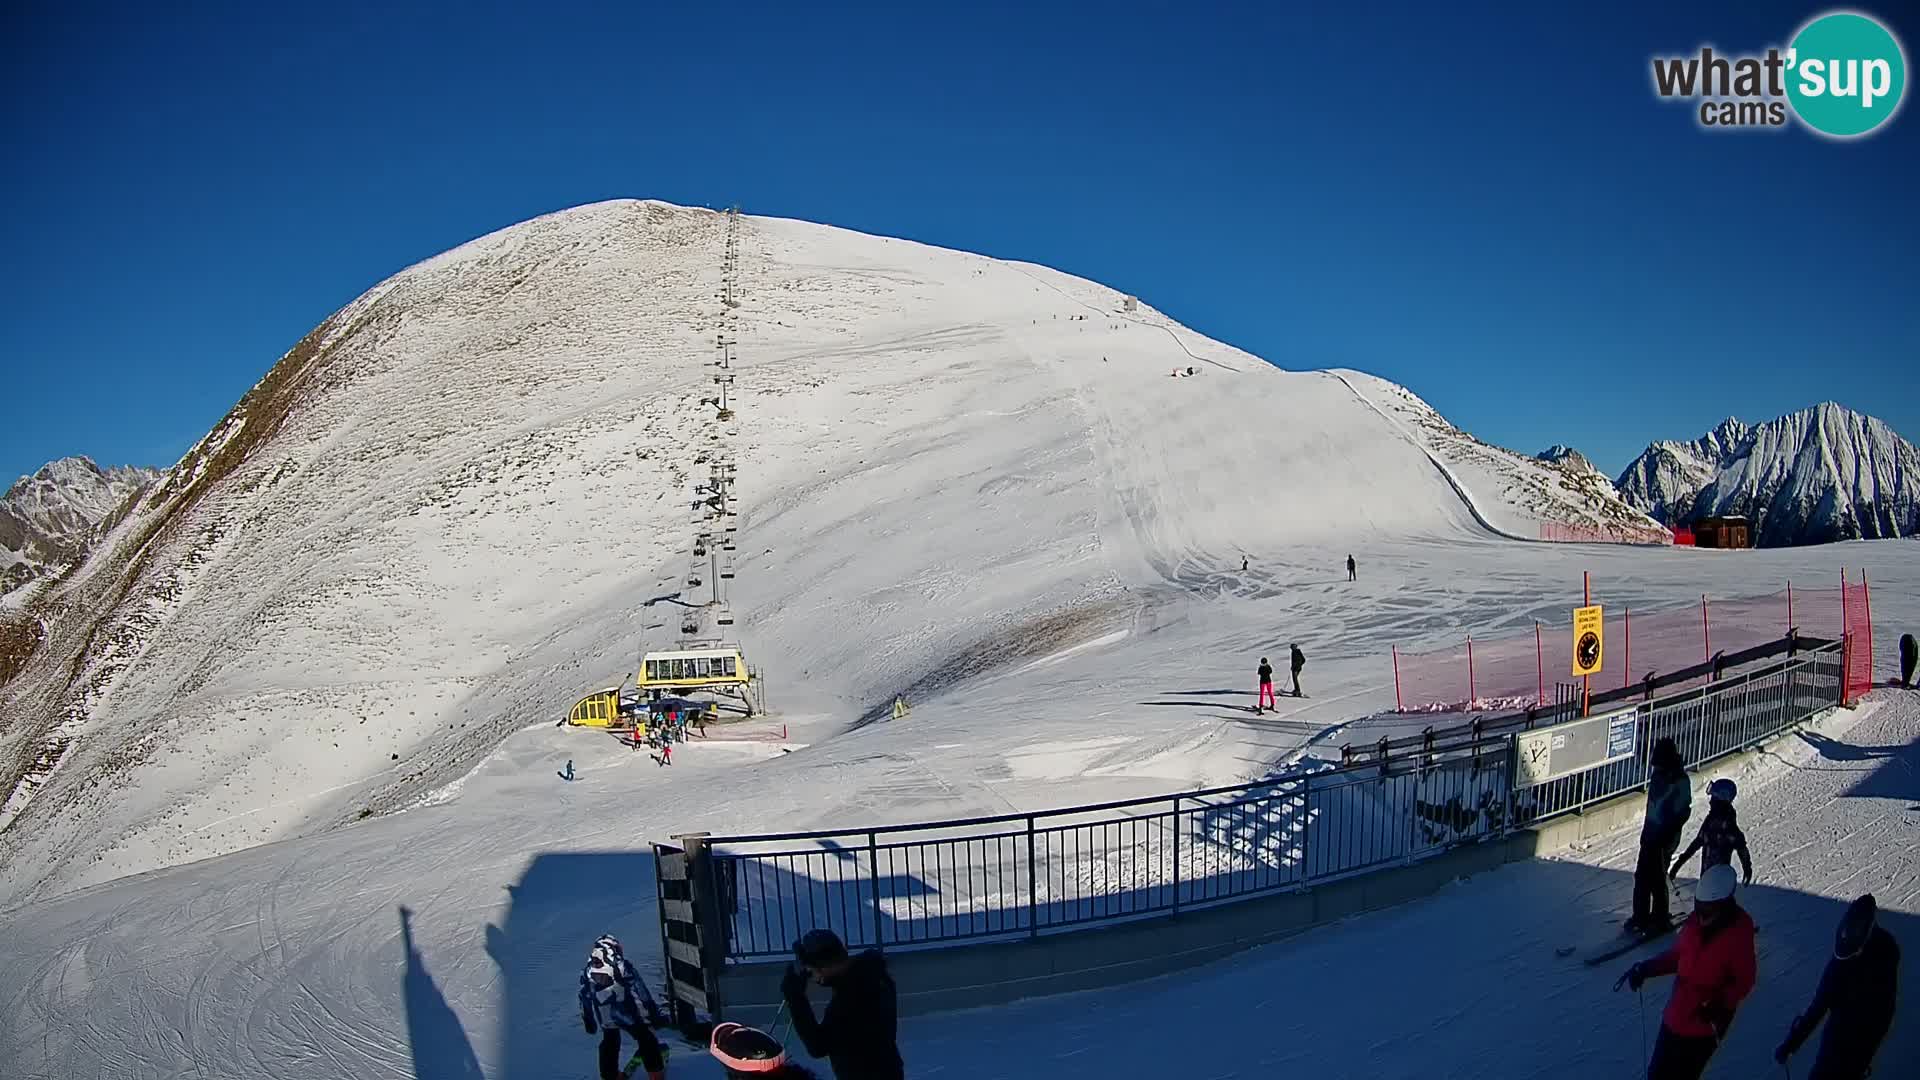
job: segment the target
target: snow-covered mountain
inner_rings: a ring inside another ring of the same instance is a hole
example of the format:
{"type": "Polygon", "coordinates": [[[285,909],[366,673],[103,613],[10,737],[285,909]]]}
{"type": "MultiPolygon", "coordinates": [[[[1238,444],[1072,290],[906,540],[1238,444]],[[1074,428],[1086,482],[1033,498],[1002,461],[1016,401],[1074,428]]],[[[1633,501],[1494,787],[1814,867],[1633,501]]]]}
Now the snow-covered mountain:
{"type": "Polygon", "coordinates": [[[161,474],[156,470],[138,467],[101,468],[86,456],[75,456],[52,461],[30,476],[21,477],[0,499],[0,595],[44,575],[57,572],[84,554],[96,528],[126,502],[129,496],[161,474]]]}
{"type": "Polygon", "coordinates": [[[1688,442],[1670,441],[1655,442],[1626,468],[1615,483],[1626,502],[1664,524],[1674,524],[1689,519],[1694,497],[1741,445],[1749,430],[1740,420],[1729,417],[1702,438],[1688,442]]]}
{"type": "Polygon", "coordinates": [[[1738,515],[1752,518],[1757,545],[1780,546],[1920,534],[1920,452],[1880,420],[1829,402],[1750,428],[1731,418],[1704,437],[1691,443],[1656,442],[1617,480],[1624,498],[1664,521],[1683,523],[1707,516],[1738,515]]]}
{"type": "Polygon", "coordinates": [[[1560,444],[1556,444],[1536,455],[1536,459],[1552,464],[1584,473],[1598,472],[1592,461],[1576,449],[1560,444]]]}
{"type": "MultiPolygon", "coordinates": [[[[1532,538],[1546,521],[1641,522],[1606,485],[1584,489],[1562,469],[1472,441],[1401,387],[1356,373],[1291,372],[1201,336],[1104,286],[1039,267],[799,222],[625,201],[582,207],[504,229],[395,274],[329,318],[292,348],[216,427],[108,529],[83,565],[33,597],[0,655],[0,904],[219,854],[405,807],[458,781],[514,730],[559,718],[579,695],[630,673],[640,650],[673,646],[687,605],[710,597],[688,572],[699,490],[716,464],[733,462],[740,533],[726,610],[794,740],[823,743],[768,766],[728,826],[801,826],[855,812],[928,818],[1258,776],[1290,744],[1286,726],[1246,726],[1236,713],[1169,719],[1150,702],[1172,657],[1204,687],[1240,673],[1279,625],[1309,643],[1325,680],[1351,649],[1366,680],[1328,702],[1391,701],[1391,679],[1330,594],[1346,553],[1402,566],[1532,538]],[[918,722],[840,734],[903,691],[918,722]],[[717,343],[733,354],[727,418],[714,409],[717,343]],[[1097,680],[1058,658],[1110,652],[1097,680]]],[[[1448,626],[1428,610],[1397,625],[1409,647],[1448,626]]]]}
{"type": "Polygon", "coordinates": [[[1693,515],[1744,515],[1753,520],[1755,542],[1766,547],[1920,535],[1920,451],[1879,420],[1829,402],[1754,427],[1739,447],[1694,498],[1693,515]]]}

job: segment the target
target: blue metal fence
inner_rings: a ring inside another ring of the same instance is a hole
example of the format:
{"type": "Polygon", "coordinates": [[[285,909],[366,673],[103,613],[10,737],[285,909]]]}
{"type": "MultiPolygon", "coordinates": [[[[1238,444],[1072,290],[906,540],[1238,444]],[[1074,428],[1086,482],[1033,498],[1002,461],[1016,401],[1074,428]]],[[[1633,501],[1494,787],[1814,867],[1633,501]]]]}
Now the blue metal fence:
{"type": "Polygon", "coordinates": [[[1513,733],[1441,752],[1346,767],[1294,772],[1256,783],[1039,812],[864,829],[722,837],[709,840],[729,961],[785,956],[798,935],[814,927],[832,928],[851,946],[915,947],[1047,933],[1153,916],[1291,890],[1405,863],[1545,820],[1640,787],[1646,778],[1648,749],[1660,737],[1673,737],[1692,766],[1759,744],[1841,701],[1843,643],[1834,643],[1714,684],[1639,705],[1635,756],[1515,791],[1513,733]]]}

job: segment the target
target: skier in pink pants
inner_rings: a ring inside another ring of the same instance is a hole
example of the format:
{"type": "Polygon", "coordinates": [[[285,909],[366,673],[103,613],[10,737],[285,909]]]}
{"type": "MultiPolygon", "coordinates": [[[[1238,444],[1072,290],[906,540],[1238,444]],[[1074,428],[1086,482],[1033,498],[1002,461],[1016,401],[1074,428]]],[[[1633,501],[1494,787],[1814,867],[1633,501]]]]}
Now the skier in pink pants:
{"type": "Polygon", "coordinates": [[[1277,703],[1272,682],[1273,670],[1267,658],[1263,657],[1258,668],[1259,688],[1259,701],[1256,707],[1256,713],[1266,708],[1274,708],[1277,712],[1277,703]]]}

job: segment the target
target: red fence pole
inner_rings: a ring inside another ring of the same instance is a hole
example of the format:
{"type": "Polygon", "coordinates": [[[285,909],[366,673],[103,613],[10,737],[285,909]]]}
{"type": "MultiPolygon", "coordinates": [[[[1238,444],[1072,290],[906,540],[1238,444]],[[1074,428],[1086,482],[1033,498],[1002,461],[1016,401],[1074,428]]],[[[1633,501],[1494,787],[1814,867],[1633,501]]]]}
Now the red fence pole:
{"type": "Polygon", "coordinates": [[[1466,646],[1468,677],[1468,707],[1470,708],[1475,686],[1474,679],[1471,634],[1469,633],[1466,638],[1466,646]]]}
{"type": "Polygon", "coordinates": [[[1537,704],[1544,707],[1544,671],[1542,637],[1540,622],[1535,621],[1536,632],[1537,704]]]}
{"type": "Polygon", "coordinates": [[[1843,663],[1841,701],[1843,705],[1849,704],[1851,699],[1852,667],[1852,653],[1857,644],[1851,640],[1847,584],[1844,567],[1841,567],[1841,578],[1842,622],[1841,627],[1843,644],[1843,663]]]}
{"type": "Polygon", "coordinates": [[[1863,610],[1865,621],[1866,650],[1864,664],[1866,671],[1866,684],[1869,690],[1872,688],[1874,659],[1873,652],[1873,629],[1871,613],[1871,597],[1866,570],[1862,568],[1863,610]]]}
{"type": "Polygon", "coordinates": [[[1405,712],[1401,691],[1401,684],[1397,653],[1397,645],[1393,645],[1392,649],[1394,680],[1396,695],[1396,711],[1405,712]]]}
{"type": "Polygon", "coordinates": [[[1711,664],[1712,658],[1708,611],[1708,602],[1706,594],[1702,595],[1702,613],[1703,641],[1705,648],[1705,661],[1711,664]]]}
{"type": "Polygon", "coordinates": [[[1631,656],[1631,616],[1630,607],[1625,610],[1625,659],[1622,667],[1623,689],[1630,684],[1631,656]]]}

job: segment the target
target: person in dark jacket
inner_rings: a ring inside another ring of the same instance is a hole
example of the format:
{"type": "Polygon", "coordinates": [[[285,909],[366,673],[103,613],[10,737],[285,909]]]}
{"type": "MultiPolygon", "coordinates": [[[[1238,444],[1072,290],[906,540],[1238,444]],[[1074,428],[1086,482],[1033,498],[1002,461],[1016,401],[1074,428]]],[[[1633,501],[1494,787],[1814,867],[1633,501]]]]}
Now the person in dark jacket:
{"type": "Polygon", "coordinates": [[[1638,991],[1646,978],[1675,975],[1675,985],[1665,1009],[1646,1075],[1649,1080],[1697,1080],[1727,1034],[1740,1004],[1753,991],[1757,975],[1755,922],[1734,900],[1737,883],[1731,866],[1721,864],[1704,872],[1696,892],[1696,909],[1682,927],[1673,945],[1654,958],[1632,965],[1617,983],[1638,991]]]}
{"type": "Polygon", "coordinates": [[[1920,662],[1920,646],[1912,633],[1905,633],[1900,640],[1900,652],[1902,676],[1902,686],[1912,688],[1917,662],[1920,662]]]}
{"type": "Polygon", "coordinates": [[[1300,673],[1307,660],[1298,645],[1295,643],[1290,645],[1290,667],[1292,679],[1292,694],[1296,697],[1303,696],[1299,680],[1300,673]]]}
{"type": "Polygon", "coordinates": [[[1626,925],[1629,931],[1646,932],[1663,926],[1670,920],[1667,871],[1691,811],[1691,783],[1676,745],[1671,738],[1661,738],[1651,751],[1646,808],[1635,873],[1631,916],[1626,925]]]}
{"type": "Polygon", "coordinates": [[[1784,1041],[1775,1052],[1775,1062],[1783,1064],[1825,1020],[1826,1028],[1809,1080],[1859,1080],[1869,1075],[1876,1053],[1889,1030],[1896,1011],[1899,949],[1891,934],[1877,924],[1877,904],[1870,893],[1853,901],[1837,928],[1834,958],[1828,962],[1809,1008],[1794,1020],[1784,1041]]]}
{"type": "Polygon", "coordinates": [[[1267,658],[1262,656],[1257,672],[1259,691],[1259,696],[1256,712],[1270,707],[1277,711],[1277,701],[1274,694],[1272,682],[1273,670],[1267,658]]]}
{"type": "Polygon", "coordinates": [[[1353,556],[1350,554],[1346,560],[1346,564],[1349,582],[1357,581],[1357,565],[1353,556]]]}
{"type": "Polygon", "coordinates": [[[850,957],[843,942],[831,930],[811,930],[794,945],[795,959],[780,984],[795,1030],[810,1055],[828,1059],[836,1080],[904,1080],[904,1064],[897,1045],[897,993],[881,952],[875,948],[850,957]],[[833,994],[823,1013],[816,1019],[806,993],[809,974],[833,994]]]}
{"type": "Polygon", "coordinates": [[[1694,840],[1674,861],[1668,876],[1674,879],[1696,851],[1702,851],[1702,871],[1716,865],[1730,865],[1736,853],[1742,865],[1743,883],[1750,884],[1753,878],[1752,864],[1744,833],[1739,827],[1733,801],[1738,791],[1732,779],[1722,778],[1714,781],[1708,786],[1709,804],[1708,812],[1694,840]]]}

